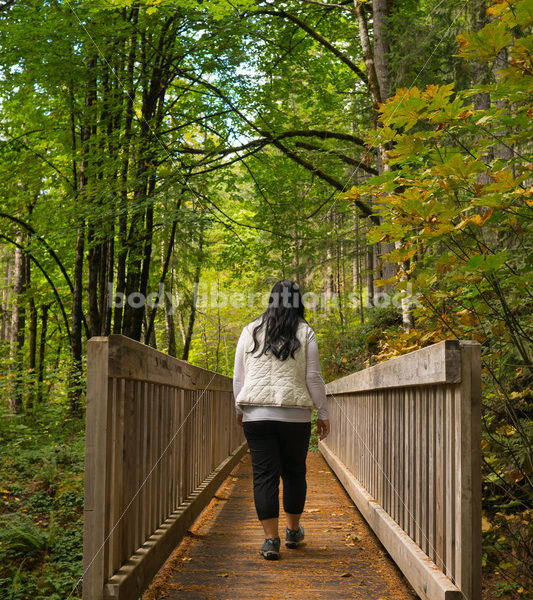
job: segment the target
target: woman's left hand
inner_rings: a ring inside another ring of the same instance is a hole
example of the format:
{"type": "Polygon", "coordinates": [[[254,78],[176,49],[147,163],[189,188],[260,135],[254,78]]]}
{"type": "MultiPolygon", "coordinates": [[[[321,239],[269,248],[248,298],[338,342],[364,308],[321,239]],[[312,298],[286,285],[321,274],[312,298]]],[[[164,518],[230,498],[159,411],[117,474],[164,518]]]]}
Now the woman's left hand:
{"type": "Polygon", "coordinates": [[[237,424],[241,426],[242,428],[243,414],[244,413],[238,413],[237,412],[236,417],[237,424]]]}
{"type": "Polygon", "coordinates": [[[318,434],[320,440],[322,440],[326,438],[330,431],[330,424],[329,420],[325,419],[324,420],[320,419],[317,419],[317,436],[318,434]]]}

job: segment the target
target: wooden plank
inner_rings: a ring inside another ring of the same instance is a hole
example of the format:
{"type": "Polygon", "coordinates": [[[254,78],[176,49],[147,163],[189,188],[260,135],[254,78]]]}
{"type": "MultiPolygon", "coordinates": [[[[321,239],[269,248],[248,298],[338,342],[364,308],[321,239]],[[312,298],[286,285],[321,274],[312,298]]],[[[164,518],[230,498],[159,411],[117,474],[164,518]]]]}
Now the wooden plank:
{"type": "Polygon", "coordinates": [[[398,464],[398,516],[397,522],[403,529],[405,505],[404,507],[405,489],[405,432],[405,417],[404,394],[405,390],[402,388],[398,388],[399,400],[399,435],[398,464]]]}
{"type": "Polygon", "coordinates": [[[414,388],[409,386],[408,390],[409,412],[409,445],[410,449],[409,458],[410,482],[409,495],[409,535],[414,540],[416,535],[415,531],[416,523],[416,505],[415,490],[421,484],[416,476],[416,421],[414,388]]]}
{"type": "Polygon", "coordinates": [[[137,549],[144,541],[142,529],[142,520],[143,506],[142,501],[143,479],[142,474],[143,470],[142,459],[143,461],[142,448],[143,429],[142,408],[142,386],[143,382],[137,381],[135,387],[135,432],[136,442],[134,446],[135,452],[135,500],[133,505],[135,533],[133,549],[137,549]]]}
{"type": "Polygon", "coordinates": [[[179,487],[178,506],[181,505],[187,496],[185,492],[186,486],[186,468],[187,462],[185,440],[186,416],[187,416],[186,405],[185,390],[180,390],[179,394],[180,400],[180,422],[179,445],[179,487]]]}
{"type": "Polygon", "coordinates": [[[124,403],[124,420],[123,437],[124,441],[123,456],[122,485],[123,495],[122,493],[121,518],[120,553],[119,553],[121,565],[130,555],[133,549],[133,544],[134,526],[132,522],[132,499],[135,492],[135,461],[134,446],[136,443],[135,436],[133,410],[133,390],[134,382],[130,380],[125,380],[124,403]]]}
{"type": "Polygon", "coordinates": [[[447,386],[445,392],[445,410],[447,426],[446,461],[446,539],[445,560],[446,568],[445,572],[449,577],[454,578],[455,572],[455,546],[456,542],[455,531],[455,456],[454,395],[453,389],[447,386]]]}
{"type": "Polygon", "coordinates": [[[147,541],[106,584],[104,599],[109,600],[129,600],[140,597],[154,576],[173,551],[186,532],[189,527],[211,500],[230,472],[243,456],[247,449],[247,445],[243,442],[234,453],[226,458],[223,462],[202,484],[188,502],[183,505],[166,520],[147,541]]]}
{"type": "Polygon", "coordinates": [[[372,499],[361,484],[336,455],[332,452],[324,441],[320,441],[318,445],[321,452],[362,514],[390,555],[396,563],[422,600],[458,600],[462,599],[461,591],[437,567],[385,511],[379,504],[372,499]]]}
{"type": "Polygon", "coordinates": [[[163,513],[163,482],[162,463],[163,441],[162,435],[163,425],[163,385],[159,383],[156,387],[157,393],[157,401],[155,409],[156,413],[156,470],[156,509],[155,528],[157,529],[164,520],[163,513]]]}
{"type": "Polygon", "coordinates": [[[178,506],[177,490],[178,456],[178,441],[179,415],[178,398],[179,390],[175,388],[172,388],[172,401],[171,424],[172,443],[171,450],[171,487],[172,491],[171,498],[171,512],[174,512],[178,506]]]}
{"type": "Polygon", "coordinates": [[[434,561],[436,561],[436,463],[436,448],[437,444],[436,435],[436,416],[437,412],[436,401],[436,392],[434,386],[430,390],[429,405],[429,432],[430,436],[429,443],[430,450],[429,457],[428,490],[429,496],[429,549],[428,556],[434,561]]]}
{"type": "Polygon", "coordinates": [[[150,447],[149,443],[150,441],[149,416],[151,413],[149,399],[149,384],[146,382],[142,382],[142,442],[141,447],[142,469],[142,485],[141,496],[142,510],[141,529],[143,541],[147,539],[150,534],[149,527],[150,501],[149,480],[148,475],[150,471],[149,449],[150,447]]]}
{"type": "Polygon", "coordinates": [[[420,534],[420,542],[419,544],[424,552],[429,555],[428,544],[429,537],[428,526],[429,496],[428,464],[429,458],[429,446],[428,442],[429,436],[428,405],[427,388],[424,387],[419,390],[421,407],[421,452],[420,456],[421,462],[420,478],[424,483],[420,491],[420,502],[421,507],[419,524],[421,529],[420,534]]]}
{"type": "Polygon", "coordinates": [[[109,370],[110,376],[121,377],[126,379],[141,380],[173,386],[185,389],[216,389],[230,391],[232,387],[232,378],[192,365],[188,362],[177,359],[124,336],[118,335],[111,335],[107,338],[109,345],[109,370]]]}
{"type": "Polygon", "coordinates": [[[385,412],[385,418],[386,424],[384,434],[381,439],[382,448],[383,464],[382,474],[383,502],[382,504],[386,512],[390,515],[391,513],[391,492],[390,487],[391,453],[392,425],[391,408],[392,404],[391,399],[391,390],[384,390],[385,412]]]}
{"type": "Polygon", "coordinates": [[[87,344],[87,381],[86,404],[85,492],[84,499],[83,595],[83,600],[101,600],[103,596],[104,573],[105,569],[103,547],[105,536],[106,481],[108,421],[107,403],[108,399],[108,344],[105,338],[92,338],[87,344]]]}
{"type": "Polygon", "coordinates": [[[415,418],[415,448],[414,452],[415,460],[415,482],[416,480],[414,499],[414,534],[413,538],[418,545],[422,548],[422,520],[421,499],[423,494],[423,490],[427,487],[427,481],[421,478],[421,464],[424,457],[422,443],[422,421],[421,398],[421,392],[423,388],[418,388],[413,390],[414,394],[415,418]]]}
{"type": "Polygon", "coordinates": [[[397,414],[398,409],[397,400],[397,389],[390,389],[391,401],[391,425],[392,433],[390,447],[390,470],[388,474],[390,482],[390,487],[391,507],[390,514],[393,519],[397,520],[397,490],[396,465],[399,458],[396,451],[397,449],[397,435],[398,437],[397,414]]]}
{"type": "Polygon", "coordinates": [[[158,436],[157,425],[157,412],[159,385],[150,383],[151,391],[151,434],[150,457],[151,466],[150,487],[150,536],[157,529],[157,505],[158,501],[157,488],[157,440],[158,436]]]}
{"type": "Polygon", "coordinates": [[[437,389],[436,400],[436,456],[435,467],[436,471],[435,492],[436,532],[435,555],[435,562],[440,569],[444,569],[445,545],[445,483],[444,478],[446,455],[445,449],[446,445],[445,429],[446,425],[443,407],[444,402],[443,389],[440,385],[437,389]]]}
{"type": "Polygon", "coordinates": [[[383,396],[377,396],[374,401],[377,402],[378,418],[373,423],[373,428],[372,437],[374,444],[376,460],[375,465],[375,487],[376,489],[375,496],[379,503],[383,506],[383,498],[381,480],[381,472],[383,469],[383,460],[381,439],[385,434],[385,420],[384,404],[385,400],[383,396]]]}
{"type": "Polygon", "coordinates": [[[114,398],[114,421],[113,426],[114,446],[112,461],[113,477],[113,486],[109,493],[112,495],[112,501],[110,514],[111,526],[110,548],[111,572],[113,573],[121,566],[121,550],[122,530],[124,526],[124,522],[121,518],[124,501],[124,489],[122,483],[122,477],[124,461],[124,412],[125,384],[124,380],[115,380],[115,386],[116,394],[114,398]]]}
{"type": "Polygon", "coordinates": [[[423,385],[441,383],[457,383],[461,380],[459,340],[444,340],[435,344],[386,361],[379,364],[328,383],[326,387],[328,394],[335,394],[413,385],[423,385]]]}
{"type": "Polygon", "coordinates": [[[410,516],[409,509],[411,482],[410,455],[410,407],[409,402],[408,389],[402,389],[403,429],[403,443],[402,466],[402,490],[401,494],[402,502],[402,518],[399,523],[403,530],[409,535],[409,526],[410,516]]]}

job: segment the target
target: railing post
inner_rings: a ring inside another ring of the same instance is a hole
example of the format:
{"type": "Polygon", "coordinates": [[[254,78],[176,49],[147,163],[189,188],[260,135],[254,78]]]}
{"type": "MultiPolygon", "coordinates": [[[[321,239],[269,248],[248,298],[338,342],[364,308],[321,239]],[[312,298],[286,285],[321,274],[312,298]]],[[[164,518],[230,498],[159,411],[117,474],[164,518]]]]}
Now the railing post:
{"type": "Polygon", "coordinates": [[[108,338],[93,338],[88,342],[87,355],[86,429],[85,472],[84,528],[91,531],[91,536],[84,536],[83,561],[83,600],[102,600],[105,563],[105,555],[104,548],[106,532],[105,522],[106,510],[106,486],[108,462],[107,451],[107,430],[109,421],[108,384],[108,338]]]}
{"type": "Polygon", "coordinates": [[[462,378],[459,388],[461,397],[456,400],[456,412],[455,419],[457,428],[456,461],[456,489],[460,495],[456,500],[456,539],[461,541],[456,553],[456,583],[468,600],[481,600],[481,562],[482,558],[481,541],[481,358],[480,343],[471,341],[460,341],[462,378]]]}

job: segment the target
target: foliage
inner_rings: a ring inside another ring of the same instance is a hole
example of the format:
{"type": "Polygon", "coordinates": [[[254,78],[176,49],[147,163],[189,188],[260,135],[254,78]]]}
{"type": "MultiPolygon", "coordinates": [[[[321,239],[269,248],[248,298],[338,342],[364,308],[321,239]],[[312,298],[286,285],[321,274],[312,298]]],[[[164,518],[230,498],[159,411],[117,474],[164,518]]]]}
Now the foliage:
{"type": "Polygon", "coordinates": [[[0,494],[0,596],[17,600],[29,598],[62,600],[69,596],[81,574],[83,487],[83,437],[80,425],[70,420],[65,406],[43,406],[35,416],[16,416],[2,408],[0,415],[0,479],[2,483],[0,494]],[[13,419],[18,420],[18,426],[13,427],[13,419]]]}

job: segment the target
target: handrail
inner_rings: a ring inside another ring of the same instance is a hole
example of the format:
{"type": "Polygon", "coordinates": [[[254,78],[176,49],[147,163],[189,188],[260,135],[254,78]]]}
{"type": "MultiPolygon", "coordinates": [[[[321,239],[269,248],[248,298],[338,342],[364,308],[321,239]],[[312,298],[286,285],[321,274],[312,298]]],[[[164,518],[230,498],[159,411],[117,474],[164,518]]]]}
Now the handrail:
{"type": "Polygon", "coordinates": [[[428,600],[481,600],[481,381],[480,346],[477,342],[446,340],[431,346],[406,354],[332,382],[326,387],[332,432],[318,447],[378,537],[421,598],[428,600]]]}
{"type": "Polygon", "coordinates": [[[197,516],[206,505],[247,448],[242,431],[235,421],[231,378],[189,364],[122,336],[95,337],[88,341],[83,576],[83,600],[121,599],[132,600],[139,597],[197,516]]]}

